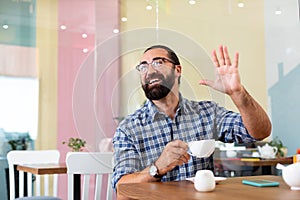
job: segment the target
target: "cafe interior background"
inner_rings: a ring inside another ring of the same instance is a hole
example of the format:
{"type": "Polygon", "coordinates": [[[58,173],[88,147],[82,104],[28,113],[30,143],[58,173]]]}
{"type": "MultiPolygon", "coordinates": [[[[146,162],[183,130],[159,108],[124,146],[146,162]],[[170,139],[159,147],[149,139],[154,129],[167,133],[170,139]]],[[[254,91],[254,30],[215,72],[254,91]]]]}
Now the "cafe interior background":
{"type": "MultiPolygon", "coordinates": [[[[38,149],[60,149],[62,163],[70,149],[62,143],[72,137],[78,137],[87,141],[87,151],[107,150],[111,148],[109,144],[119,120],[139,107],[146,100],[140,87],[139,76],[135,68],[144,49],[154,44],[164,44],[175,50],[179,54],[183,70],[181,90],[185,97],[197,100],[214,100],[230,109],[237,111],[229,98],[208,88],[198,85],[198,80],[205,78],[214,79],[213,65],[210,59],[211,51],[221,44],[228,45],[231,56],[237,50],[240,54],[239,69],[243,84],[268,113],[273,123],[272,135],[268,140],[278,137],[288,149],[288,156],[293,155],[300,146],[298,140],[300,89],[300,17],[298,0],[130,0],[0,0],[0,7],[0,127],[0,154],[3,158],[7,152],[6,141],[26,136],[27,148],[38,149]]],[[[66,197],[66,177],[60,177],[59,196],[66,197]]]]}

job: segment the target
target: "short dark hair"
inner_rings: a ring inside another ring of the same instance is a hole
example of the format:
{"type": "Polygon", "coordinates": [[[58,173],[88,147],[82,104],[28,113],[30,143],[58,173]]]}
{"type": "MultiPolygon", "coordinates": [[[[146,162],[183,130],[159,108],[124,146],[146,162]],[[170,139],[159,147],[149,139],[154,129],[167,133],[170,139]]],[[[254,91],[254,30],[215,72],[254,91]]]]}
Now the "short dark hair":
{"type": "MultiPolygon", "coordinates": [[[[168,53],[169,58],[173,61],[175,65],[180,65],[180,62],[176,54],[173,50],[166,46],[162,45],[154,45],[150,47],[145,50],[144,53],[146,53],[148,51],[152,49],[158,49],[158,48],[166,50],[168,53]]],[[[179,76],[178,79],[178,84],[180,84],[181,80],[181,76],[179,76]]]]}
{"type": "Polygon", "coordinates": [[[145,53],[150,50],[153,49],[161,48],[162,49],[166,50],[168,53],[169,58],[173,61],[175,65],[180,65],[179,59],[178,58],[176,54],[173,50],[166,46],[162,45],[154,45],[150,47],[145,50],[144,53],[145,53]]]}

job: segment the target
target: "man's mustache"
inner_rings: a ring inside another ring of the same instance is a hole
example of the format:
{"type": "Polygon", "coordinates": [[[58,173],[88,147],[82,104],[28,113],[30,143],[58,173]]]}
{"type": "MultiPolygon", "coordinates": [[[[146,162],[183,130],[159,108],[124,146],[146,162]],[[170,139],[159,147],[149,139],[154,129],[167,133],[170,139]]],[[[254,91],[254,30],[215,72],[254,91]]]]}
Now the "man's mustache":
{"type": "Polygon", "coordinates": [[[164,78],[165,77],[161,74],[151,74],[153,75],[149,75],[145,80],[145,85],[148,85],[150,81],[150,80],[155,79],[163,80],[164,78]]]}

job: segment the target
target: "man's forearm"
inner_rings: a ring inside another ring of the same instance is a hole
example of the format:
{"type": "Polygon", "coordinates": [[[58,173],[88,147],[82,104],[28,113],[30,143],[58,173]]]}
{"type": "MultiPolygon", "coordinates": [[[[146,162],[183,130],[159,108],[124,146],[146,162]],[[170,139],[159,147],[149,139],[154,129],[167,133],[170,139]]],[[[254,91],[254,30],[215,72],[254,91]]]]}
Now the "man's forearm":
{"type": "Polygon", "coordinates": [[[272,126],[269,118],[267,114],[264,110],[251,96],[246,90],[245,88],[242,88],[241,92],[237,94],[231,95],[231,97],[234,103],[237,107],[242,117],[243,122],[245,126],[250,134],[252,136],[257,139],[263,139],[269,136],[271,132],[271,128],[272,126]]]}
{"type": "Polygon", "coordinates": [[[149,167],[148,167],[143,170],[139,172],[134,173],[125,175],[121,177],[117,184],[117,193],[118,199],[126,199],[119,194],[118,189],[119,184],[132,183],[150,182],[160,181],[159,180],[161,179],[152,177],[149,173],[149,167]]]}

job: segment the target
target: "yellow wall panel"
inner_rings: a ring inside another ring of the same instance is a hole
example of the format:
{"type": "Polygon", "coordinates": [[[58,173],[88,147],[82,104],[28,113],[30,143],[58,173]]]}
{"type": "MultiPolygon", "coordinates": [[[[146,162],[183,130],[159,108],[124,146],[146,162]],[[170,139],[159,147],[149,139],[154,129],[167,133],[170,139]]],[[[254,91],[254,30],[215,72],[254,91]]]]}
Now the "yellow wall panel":
{"type": "Polygon", "coordinates": [[[58,14],[57,0],[37,0],[36,38],[36,42],[38,62],[38,75],[40,84],[39,93],[40,91],[39,100],[39,113],[38,136],[36,143],[36,149],[47,149],[56,148],[57,142],[57,73],[57,26],[58,28],[57,21],[58,14]]]}

